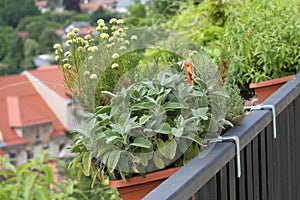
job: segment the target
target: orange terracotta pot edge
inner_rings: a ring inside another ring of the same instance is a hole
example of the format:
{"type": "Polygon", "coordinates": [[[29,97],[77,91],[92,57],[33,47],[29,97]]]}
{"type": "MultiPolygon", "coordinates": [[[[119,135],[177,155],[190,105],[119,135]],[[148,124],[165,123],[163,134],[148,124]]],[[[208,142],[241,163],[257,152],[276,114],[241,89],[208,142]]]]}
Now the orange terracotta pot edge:
{"type": "Polygon", "coordinates": [[[133,185],[145,183],[153,181],[158,179],[162,179],[167,178],[173,174],[182,167],[176,167],[174,168],[173,168],[162,170],[151,172],[146,174],[146,177],[138,176],[126,179],[126,182],[122,180],[110,180],[109,186],[112,188],[116,188],[125,187],[133,185]]]}
{"type": "Polygon", "coordinates": [[[296,76],[297,75],[289,75],[291,76],[287,76],[275,79],[264,81],[256,83],[250,83],[249,88],[254,89],[260,87],[265,87],[269,85],[271,85],[280,84],[288,81],[296,76]]]}

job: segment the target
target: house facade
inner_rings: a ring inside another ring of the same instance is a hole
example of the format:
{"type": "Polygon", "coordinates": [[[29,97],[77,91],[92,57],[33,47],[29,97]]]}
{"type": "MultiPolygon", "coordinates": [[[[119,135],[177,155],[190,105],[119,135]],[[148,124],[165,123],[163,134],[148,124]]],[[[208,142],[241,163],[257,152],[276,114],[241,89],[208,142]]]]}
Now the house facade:
{"type": "Polygon", "coordinates": [[[0,78],[0,155],[5,154],[12,158],[15,164],[20,164],[25,162],[30,158],[37,156],[41,150],[45,149],[49,150],[49,155],[62,158],[70,155],[66,149],[72,142],[71,138],[67,137],[66,132],[74,129],[74,123],[72,123],[71,98],[66,95],[66,91],[63,85],[63,75],[56,65],[43,67],[35,70],[25,71],[23,74],[3,77],[0,78]]]}

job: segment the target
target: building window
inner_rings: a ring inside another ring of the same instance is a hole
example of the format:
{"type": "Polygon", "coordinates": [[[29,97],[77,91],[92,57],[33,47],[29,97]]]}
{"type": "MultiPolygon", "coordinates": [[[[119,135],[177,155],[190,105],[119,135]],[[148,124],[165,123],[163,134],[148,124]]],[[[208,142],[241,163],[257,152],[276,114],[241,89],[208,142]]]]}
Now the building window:
{"type": "Polygon", "coordinates": [[[10,162],[15,165],[17,164],[17,153],[15,152],[10,152],[9,154],[10,162]]]}
{"type": "Polygon", "coordinates": [[[34,155],[33,150],[28,150],[26,151],[27,153],[27,159],[30,159],[34,157],[34,155]]]}

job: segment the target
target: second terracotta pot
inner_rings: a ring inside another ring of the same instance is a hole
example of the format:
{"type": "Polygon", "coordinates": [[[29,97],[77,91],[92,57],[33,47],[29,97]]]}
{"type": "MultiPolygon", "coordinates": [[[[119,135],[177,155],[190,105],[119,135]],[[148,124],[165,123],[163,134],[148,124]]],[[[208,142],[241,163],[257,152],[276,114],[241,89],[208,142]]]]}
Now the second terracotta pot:
{"type": "Polygon", "coordinates": [[[256,83],[252,83],[248,86],[252,89],[254,89],[257,96],[259,100],[259,103],[261,103],[270,96],[278,89],[287,82],[291,79],[295,77],[295,75],[290,75],[292,76],[288,76],[280,78],[270,80],[256,83]]]}

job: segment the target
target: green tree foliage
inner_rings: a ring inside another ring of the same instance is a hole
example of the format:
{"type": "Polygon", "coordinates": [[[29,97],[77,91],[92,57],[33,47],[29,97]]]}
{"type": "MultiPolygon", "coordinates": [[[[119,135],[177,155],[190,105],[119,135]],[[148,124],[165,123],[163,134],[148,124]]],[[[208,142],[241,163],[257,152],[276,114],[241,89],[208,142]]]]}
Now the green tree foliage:
{"type": "Polygon", "coordinates": [[[41,33],[38,40],[40,47],[41,54],[42,53],[49,53],[53,52],[53,44],[62,42],[61,41],[61,38],[54,32],[56,31],[50,28],[45,28],[41,33]]]}
{"type": "Polygon", "coordinates": [[[1,31],[0,32],[0,44],[1,42],[0,49],[0,62],[4,59],[7,54],[8,43],[10,40],[12,36],[12,33],[15,31],[10,27],[6,26],[4,27],[0,27],[1,31]]]}
{"type": "MultiPolygon", "coordinates": [[[[91,190],[91,186],[92,182],[93,181],[91,177],[81,176],[79,181],[78,178],[77,173],[79,169],[80,168],[76,168],[68,169],[65,163],[70,163],[70,158],[67,158],[64,163],[60,163],[59,168],[60,173],[72,180],[78,180],[78,182],[75,186],[74,188],[79,190],[90,200],[108,200],[112,199],[115,200],[121,200],[118,193],[116,189],[109,188],[108,183],[108,179],[103,185],[99,184],[95,184],[91,190]]],[[[82,199],[81,194],[73,194],[74,199],[82,199]]]]}
{"type": "Polygon", "coordinates": [[[13,32],[11,40],[8,41],[7,48],[6,62],[11,65],[11,66],[20,68],[21,67],[21,63],[24,58],[23,45],[23,41],[21,37],[19,36],[17,32],[13,32]]]}
{"type": "MultiPolygon", "coordinates": [[[[54,174],[51,166],[47,164],[50,160],[46,155],[45,151],[44,153],[38,157],[29,160],[25,163],[17,166],[10,164],[10,160],[5,156],[0,157],[0,199],[8,199],[29,200],[33,200],[37,199],[46,200],[50,199],[57,200],[74,200],[73,194],[82,192],[74,188],[75,182],[69,179],[61,182],[62,183],[54,183],[54,174]]],[[[82,194],[80,199],[86,199],[82,194]]]]}
{"type": "Polygon", "coordinates": [[[27,36],[27,37],[36,40],[34,41],[38,41],[41,34],[41,31],[47,27],[47,24],[43,23],[43,21],[34,21],[32,22],[26,26],[27,36]]]}
{"type": "Polygon", "coordinates": [[[102,19],[106,21],[107,22],[112,18],[120,18],[121,16],[121,14],[116,12],[111,12],[113,11],[103,9],[101,6],[96,10],[96,11],[91,14],[91,21],[89,22],[94,23],[99,19],[102,19]]]}
{"type": "Polygon", "coordinates": [[[64,27],[70,23],[73,16],[74,15],[77,13],[73,11],[55,12],[55,11],[53,12],[47,12],[42,15],[47,21],[48,22],[50,22],[55,23],[58,28],[60,27],[64,27]]]}
{"type": "Polygon", "coordinates": [[[38,9],[35,5],[35,1],[33,0],[1,0],[0,3],[0,21],[3,21],[5,25],[11,26],[16,28],[20,20],[26,16],[32,16],[39,15],[40,13],[38,9]]]}
{"type": "Polygon", "coordinates": [[[145,5],[144,5],[139,2],[133,5],[129,8],[130,15],[133,17],[145,18],[146,16],[146,10],[145,5]]]}

